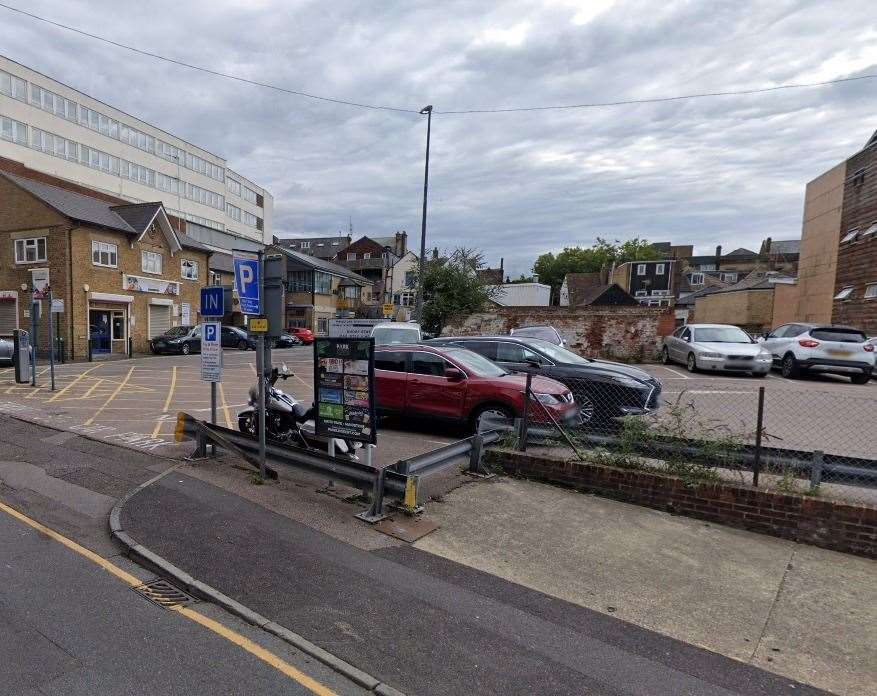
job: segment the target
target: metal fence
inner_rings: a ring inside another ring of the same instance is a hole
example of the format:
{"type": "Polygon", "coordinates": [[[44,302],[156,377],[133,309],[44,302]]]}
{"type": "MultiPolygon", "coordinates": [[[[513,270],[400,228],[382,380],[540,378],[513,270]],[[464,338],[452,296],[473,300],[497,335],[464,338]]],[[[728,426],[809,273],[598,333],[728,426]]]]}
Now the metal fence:
{"type": "Polygon", "coordinates": [[[532,448],[626,468],[664,471],[694,480],[727,480],[768,489],[852,501],[877,506],[877,400],[862,388],[850,385],[851,393],[841,392],[836,384],[802,382],[776,385],[754,380],[696,382],[696,386],[671,388],[660,394],[634,393],[632,388],[565,379],[582,411],[582,421],[566,424],[546,416],[548,411],[535,393],[530,396],[527,413],[513,425],[506,424],[506,442],[522,450],[532,448]]]}

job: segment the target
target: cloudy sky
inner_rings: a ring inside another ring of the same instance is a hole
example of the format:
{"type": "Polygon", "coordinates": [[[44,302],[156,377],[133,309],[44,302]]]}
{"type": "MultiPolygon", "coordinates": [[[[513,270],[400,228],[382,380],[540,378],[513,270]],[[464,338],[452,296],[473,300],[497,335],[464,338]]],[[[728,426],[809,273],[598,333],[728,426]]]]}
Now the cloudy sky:
{"type": "MultiPolygon", "coordinates": [[[[511,273],[528,272],[536,255],[602,237],[692,243],[705,253],[716,245],[757,247],[761,239],[799,237],[805,183],[861,147],[877,126],[877,79],[817,88],[615,107],[486,114],[449,114],[442,111],[618,101],[821,81],[877,72],[877,23],[872,0],[820,1],[665,0],[325,1],[264,0],[110,1],[4,0],[7,4],[150,51],[250,79],[346,100],[415,110],[434,104],[427,245],[445,249],[463,244],[480,248],[494,265],[503,256],[511,273]]],[[[227,158],[230,165],[274,193],[277,236],[334,234],[352,220],[355,234],[382,236],[404,228],[418,245],[426,119],[419,114],[358,108],[307,99],[204,74],[127,51],[0,9],[0,52],[227,158]]]]}

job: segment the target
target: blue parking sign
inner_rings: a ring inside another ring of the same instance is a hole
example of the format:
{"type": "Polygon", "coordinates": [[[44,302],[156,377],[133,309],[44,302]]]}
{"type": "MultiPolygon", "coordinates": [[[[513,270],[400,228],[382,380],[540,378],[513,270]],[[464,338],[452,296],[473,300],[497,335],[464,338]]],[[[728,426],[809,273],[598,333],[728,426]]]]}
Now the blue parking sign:
{"type": "Polygon", "coordinates": [[[261,303],[259,273],[259,263],[257,259],[234,258],[235,285],[239,295],[242,313],[249,315],[261,315],[261,303]]]}
{"type": "Polygon", "coordinates": [[[224,289],[220,286],[208,286],[201,289],[200,314],[204,317],[220,317],[224,316],[224,289]]]}

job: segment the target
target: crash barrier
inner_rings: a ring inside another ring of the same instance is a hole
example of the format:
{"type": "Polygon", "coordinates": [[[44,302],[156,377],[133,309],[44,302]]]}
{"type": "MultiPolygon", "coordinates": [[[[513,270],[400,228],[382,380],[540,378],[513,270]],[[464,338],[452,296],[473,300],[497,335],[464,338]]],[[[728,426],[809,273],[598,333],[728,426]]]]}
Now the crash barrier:
{"type": "MultiPolygon", "coordinates": [[[[372,498],[369,511],[357,514],[359,518],[369,522],[376,522],[385,517],[384,497],[397,498],[396,507],[412,515],[423,509],[417,497],[419,477],[453,465],[462,456],[468,456],[468,472],[474,475],[487,475],[482,466],[483,447],[498,437],[496,433],[481,433],[474,436],[416,457],[400,461],[389,467],[376,467],[359,461],[336,457],[323,452],[269,440],[266,444],[266,462],[270,477],[277,478],[275,466],[283,465],[323,475],[333,481],[341,481],[359,489],[372,498]]],[[[203,458],[207,456],[207,447],[209,442],[236,454],[258,470],[258,442],[243,433],[196,419],[185,413],[179,412],[174,436],[178,442],[194,440],[197,446],[192,458],[203,458]]]]}
{"type": "MultiPolygon", "coordinates": [[[[495,428],[512,432],[517,450],[525,451],[529,445],[567,449],[580,458],[599,459],[608,464],[635,469],[663,469],[692,478],[733,477],[745,483],[782,492],[804,492],[811,495],[827,494],[856,502],[877,503],[877,438],[872,418],[877,402],[873,397],[851,396],[834,390],[752,388],[736,379],[733,387],[714,384],[669,392],[644,413],[636,415],[594,417],[601,393],[590,384],[587,393],[572,384],[573,397],[585,404],[583,422],[567,427],[543,416],[535,426],[531,414],[546,411],[532,393],[525,411],[516,426],[496,424],[495,428]]],[[[869,385],[837,385],[870,394],[869,385]]]]}

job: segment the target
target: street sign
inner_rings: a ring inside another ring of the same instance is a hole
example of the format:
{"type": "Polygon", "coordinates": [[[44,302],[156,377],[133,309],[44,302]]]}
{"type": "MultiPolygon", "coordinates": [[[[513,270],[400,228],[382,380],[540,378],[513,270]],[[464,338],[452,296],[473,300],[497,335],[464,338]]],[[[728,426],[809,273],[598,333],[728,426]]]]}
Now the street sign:
{"type": "Polygon", "coordinates": [[[31,269],[32,281],[32,287],[41,295],[49,285],[49,268],[39,268],[37,269],[31,269]]]}
{"type": "Polygon", "coordinates": [[[191,325],[191,308],[189,303],[181,303],[181,324],[185,326],[191,325]]]}
{"type": "Polygon", "coordinates": [[[249,320],[248,328],[252,332],[256,332],[260,333],[267,332],[268,328],[268,320],[264,318],[253,318],[249,320]]]}
{"type": "Polygon", "coordinates": [[[210,286],[201,288],[200,313],[203,317],[221,317],[225,315],[224,300],[224,289],[220,286],[210,286]]]}
{"type": "Polygon", "coordinates": [[[329,319],[328,335],[332,338],[370,338],[373,327],[378,324],[384,323],[384,319],[329,319]]]}
{"type": "Polygon", "coordinates": [[[64,299],[53,299],[51,305],[51,313],[56,314],[60,314],[64,313],[64,299]]]}
{"type": "Polygon", "coordinates": [[[242,313],[249,315],[261,315],[261,302],[259,272],[259,261],[255,259],[242,258],[234,257],[234,266],[235,283],[240,299],[242,313]]]}
{"type": "Polygon", "coordinates": [[[320,338],[315,340],[314,359],[316,402],[315,431],[318,437],[340,438],[376,444],[376,422],[374,368],[374,339],[320,338]]]}
{"type": "Polygon", "coordinates": [[[386,303],[382,305],[383,315],[384,317],[389,318],[393,316],[394,305],[391,303],[386,303]]]}
{"type": "Polygon", "coordinates": [[[221,322],[204,322],[202,326],[201,349],[201,379],[208,382],[222,382],[222,358],[221,335],[221,322]]]}

